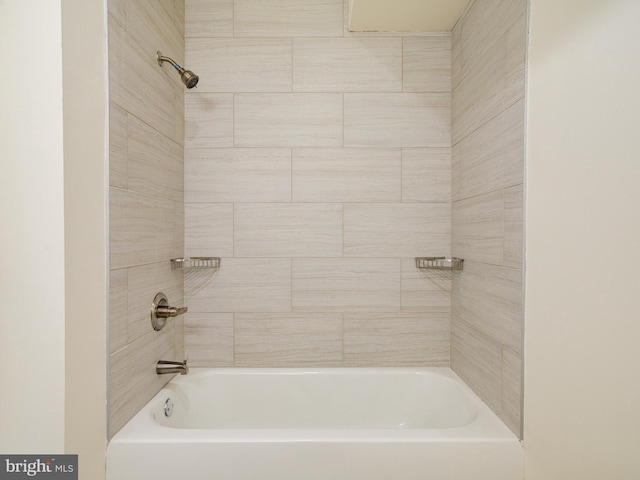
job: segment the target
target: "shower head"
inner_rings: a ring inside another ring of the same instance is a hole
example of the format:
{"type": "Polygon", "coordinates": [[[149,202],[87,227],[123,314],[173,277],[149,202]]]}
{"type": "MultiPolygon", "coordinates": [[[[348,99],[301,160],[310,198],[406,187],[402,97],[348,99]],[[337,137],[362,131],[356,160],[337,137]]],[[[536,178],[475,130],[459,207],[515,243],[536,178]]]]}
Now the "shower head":
{"type": "Polygon", "coordinates": [[[200,78],[193,72],[189,70],[186,70],[171,58],[162,55],[160,51],[157,51],[157,61],[160,66],[162,66],[163,62],[169,62],[177,70],[181,77],[182,81],[188,89],[195,88],[200,78]]]}

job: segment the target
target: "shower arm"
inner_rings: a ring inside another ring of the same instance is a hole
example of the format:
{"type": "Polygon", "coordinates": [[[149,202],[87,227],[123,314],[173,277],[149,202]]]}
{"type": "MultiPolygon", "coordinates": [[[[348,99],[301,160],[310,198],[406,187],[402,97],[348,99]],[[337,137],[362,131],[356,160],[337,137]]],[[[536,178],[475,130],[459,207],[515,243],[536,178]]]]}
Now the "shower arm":
{"type": "Polygon", "coordinates": [[[157,61],[160,66],[162,66],[163,62],[170,62],[175,69],[177,70],[180,68],[182,68],[179,64],[169,57],[165,56],[162,55],[160,51],[158,51],[157,54],[157,61]]]}

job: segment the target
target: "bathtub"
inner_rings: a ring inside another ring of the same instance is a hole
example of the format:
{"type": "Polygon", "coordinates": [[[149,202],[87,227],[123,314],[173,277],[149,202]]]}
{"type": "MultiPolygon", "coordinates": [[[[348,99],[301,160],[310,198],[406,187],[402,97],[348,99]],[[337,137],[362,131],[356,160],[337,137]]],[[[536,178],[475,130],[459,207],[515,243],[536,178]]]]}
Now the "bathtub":
{"type": "Polygon", "coordinates": [[[451,370],[446,368],[410,369],[401,368],[281,369],[195,369],[189,375],[176,377],[147,404],[109,443],[107,457],[107,480],[494,480],[522,480],[524,476],[524,456],[520,442],[451,370]]]}

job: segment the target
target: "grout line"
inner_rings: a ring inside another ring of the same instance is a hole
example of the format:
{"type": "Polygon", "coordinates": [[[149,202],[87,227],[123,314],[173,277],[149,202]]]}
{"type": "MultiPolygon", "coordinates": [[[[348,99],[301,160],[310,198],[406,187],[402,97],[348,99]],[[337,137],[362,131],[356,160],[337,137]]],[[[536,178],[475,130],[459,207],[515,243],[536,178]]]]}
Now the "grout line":
{"type": "Polygon", "coordinates": [[[400,292],[399,299],[399,313],[403,313],[402,309],[403,291],[403,258],[399,259],[400,266],[399,273],[400,273],[399,284],[400,289],[399,294],[400,292]]]}
{"type": "MultiPolygon", "coordinates": [[[[485,192],[478,193],[473,195],[455,199],[454,199],[452,195],[452,204],[462,202],[469,200],[476,199],[479,197],[495,193],[520,186],[524,183],[519,183],[515,184],[511,184],[504,186],[498,187],[492,190],[489,190],[485,192]]],[[[419,202],[422,203],[445,203],[443,202],[419,202]]]]}
{"type": "Polygon", "coordinates": [[[341,312],[341,342],[342,350],[341,357],[342,365],[344,366],[344,317],[344,312],[341,312]]]}
{"type": "Polygon", "coordinates": [[[345,94],[343,91],[342,96],[342,148],[345,148],[345,94]]]}
{"type": "Polygon", "coordinates": [[[507,211],[506,204],[506,199],[505,190],[503,189],[501,190],[502,196],[502,239],[501,237],[502,243],[501,247],[502,259],[502,267],[505,263],[505,256],[506,234],[506,209],[507,211]]]}
{"type": "Polygon", "coordinates": [[[345,243],[345,231],[344,210],[345,204],[344,202],[340,205],[342,205],[342,256],[344,259],[345,243]]]}
{"type": "Polygon", "coordinates": [[[410,203],[404,201],[404,187],[403,183],[404,173],[404,161],[403,163],[404,155],[404,148],[400,148],[400,200],[399,198],[400,203],[410,203]]]}
{"type": "MultiPolygon", "coordinates": [[[[497,113],[472,130],[468,132],[463,136],[455,143],[453,141],[453,127],[452,132],[451,148],[458,145],[482,128],[486,126],[491,122],[497,119],[501,115],[505,114],[507,110],[508,110],[524,99],[524,97],[520,97],[509,105],[504,107],[497,113]]],[[[453,102],[453,90],[450,95],[453,102]]],[[[452,128],[454,123],[453,114],[452,116],[452,128]]]]}
{"type": "Polygon", "coordinates": [[[405,45],[404,36],[401,41],[401,92],[405,92],[404,72],[405,62],[405,45]]]}
{"type": "Polygon", "coordinates": [[[232,332],[232,364],[235,368],[236,364],[236,314],[234,311],[232,314],[232,326],[231,324],[232,332]]]}
{"type": "Polygon", "coordinates": [[[349,0],[343,0],[342,15],[342,38],[346,38],[347,37],[348,25],[349,11],[348,4],[349,0]]]}

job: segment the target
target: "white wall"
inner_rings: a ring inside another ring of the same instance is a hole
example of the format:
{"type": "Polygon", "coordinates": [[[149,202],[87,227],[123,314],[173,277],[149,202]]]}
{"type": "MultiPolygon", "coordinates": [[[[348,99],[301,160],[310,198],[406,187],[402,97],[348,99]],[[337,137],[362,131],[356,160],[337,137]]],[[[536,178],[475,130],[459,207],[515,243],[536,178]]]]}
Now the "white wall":
{"type": "Polygon", "coordinates": [[[529,63],[528,118],[527,258],[525,332],[525,440],[527,480],[605,479],[628,480],[640,478],[640,382],[640,335],[638,266],[640,262],[640,151],[638,140],[640,121],[640,31],[636,25],[640,14],[640,1],[626,0],[532,0],[529,63]]]}
{"type": "Polygon", "coordinates": [[[2,253],[0,268],[0,363],[5,367],[0,398],[0,452],[6,453],[78,453],[83,478],[103,478],[106,437],[106,232],[105,181],[106,127],[106,42],[103,2],[33,0],[29,2],[11,0],[0,3],[0,43],[3,47],[3,60],[11,69],[2,79],[0,126],[2,150],[0,165],[0,245],[2,253]]]}
{"type": "Polygon", "coordinates": [[[65,315],[63,141],[62,132],[61,2],[48,0],[18,1],[0,1],[0,42],[5,69],[0,92],[0,137],[2,141],[0,168],[0,248],[2,255],[0,271],[0,363],[3,367],[2,393],[0,397],[0,452],[37,453],[60,452],[64,450],[65,315]]]}
{"type": "Polygon", "coordinates": [[[101,1],[62,0],[62,21],[64,124],[64,182],[66,313],[65,336],[66,373],[65,398],[65,452],[79,454],[79,469],[82,479],[99,480],[104,477],[105,465],[107,409],[107,247],[106,164],[107,80],[105,3],[101,1]]]}

